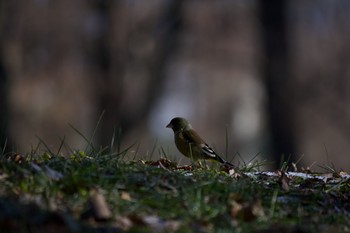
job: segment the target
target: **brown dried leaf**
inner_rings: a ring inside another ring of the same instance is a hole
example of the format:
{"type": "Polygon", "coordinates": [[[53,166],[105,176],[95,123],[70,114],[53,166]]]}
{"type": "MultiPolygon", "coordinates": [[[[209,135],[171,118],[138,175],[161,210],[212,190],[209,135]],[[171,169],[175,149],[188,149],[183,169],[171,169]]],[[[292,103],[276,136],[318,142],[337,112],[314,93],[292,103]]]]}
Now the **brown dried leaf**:
{"type": "Polygon", "coordinates": [[[252,202],[244,201],[242,199],[239,195],[235,193],[231,193],[229,197],[229,209],[231,218],[235,220],[242,220],[247,222],[255,220],[257,217],[265,215],[264,214],[260,199],[252,202]]]}
{"type": "Polygon", "coordinates": [[[145,164],[152,166],[162,167],[167,168],[176,168],[176,165],[171,161],[167,159],[163,158],[160,159],[156,161],[146,161],[145,164]]]}
{"type": "Polygon", "coordinates": [[[184,166],[180,166],[176,167],[176,170],[180,170],[191,171],[195,168],[191,165],[188,165],[184,166]]]}
{"type": "Polygon", "coordinates": [[[105,221],[111,218],[112,216],[112,214],[108,206],[104,197],[100,192],[100,191],[96,189],[92,189],[90,192],[90,201],[91,203],[94,216],[94,218],[98,221],[105,221]]]}
{"type": "Polygon", "coordinates": [[[233,199],[230,203],[230,216],[235,219],[237,219],[243,207],[244,206],[240,203],[234,200],[233,199]]]}
{"type": "Polygon", "coordinates": [[[25,160],[25,159],[22,155],[18,154],[14,154],[10,155],[7,159],[8,161],[12,161],[18,164],[22,164],[25,160]]]}
{"type": "Polygon", "coordinates": [[[235,172],[236,173],[234,169],[231,165],[225,164],[221,166],[221,171],[223,171],[230,175],[230,176],[234,176],[235,172]]]}
{"type": "Polygon", "coordinates": [[[232,172],[234,173],[229,172],[229,174],[232,178],[236,178],[237,179],[241,177],[241,174],[234,171],[232,172]]]}
{"type": "Polygon", "coordinates": [[[280,175],[279,180],[279,184],[282,190],[287,191],[288,193],[289,189],[289,184],[291,180],[285,173],[286,172],[280,171],[279,172],[280,175]]]}
{"type": "Polygon", "coordinates": [[[124,231],[126,231],[130,229],[134,225],[132,221],[129,217],[123,216],[116,216],[115,221],[115,227],[122,229],[124,231]]]}
{"type": "Polygon", "coordinates": [[[122,191],[120,195],[120,197],[122,200],[131,201],[131,197],[129,193],[125,191],[122,191]]]}

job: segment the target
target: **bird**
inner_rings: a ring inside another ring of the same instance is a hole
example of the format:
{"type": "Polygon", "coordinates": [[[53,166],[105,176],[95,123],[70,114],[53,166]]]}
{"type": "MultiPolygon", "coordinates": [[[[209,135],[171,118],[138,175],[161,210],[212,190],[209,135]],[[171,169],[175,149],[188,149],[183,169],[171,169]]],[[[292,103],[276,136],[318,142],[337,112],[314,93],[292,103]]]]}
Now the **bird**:
{"type": "Polygon", "coordinates": [[[189,158],[194,161],[201,159],[208,160],[213,160],[218,162],[226,166],[233,167],[233,165],[225,160],[216,153],[199,135],[192,127],[190,123],[184,118],[180,117],[174,117],[166,127],[172,129],[174,133],[175,143],[178,150],[185,156],[189,158]]]}

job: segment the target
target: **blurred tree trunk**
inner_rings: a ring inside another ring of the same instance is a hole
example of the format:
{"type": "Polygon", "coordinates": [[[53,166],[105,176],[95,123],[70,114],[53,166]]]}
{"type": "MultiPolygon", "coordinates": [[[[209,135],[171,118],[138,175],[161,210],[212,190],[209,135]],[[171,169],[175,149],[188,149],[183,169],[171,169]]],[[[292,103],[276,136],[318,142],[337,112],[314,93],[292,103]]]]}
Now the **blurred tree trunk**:
{"type": "Polygon", "coordinates": [[[269,124],[271,132],[272,146],[272,153],[274,158],[277,163],[281,161],[281,156],[284,155],[284,160],[295,161],[295,154],[296,150],[295,145],[295,114],[292,95],[292,84],[289,69],[289,50],[287,38],[287,0],[266,0],[260,2],[260,15],[261,19],[263,55],[262,66],[262,73],[265,81],[268,97],[268,112],[269,124]]]}
{"type": "Polygon", "coordinates": [[[125,61],[120,58],[121,51],[116,51],[118,57],[114,60],[112,59],[113,51],[112,42],[113,38],[112,35],[113,15],[118,7],[118,2],[98,0],[93,2],[92,8],[95,10],[96,17],[101,20],[102,28],[98,35],[96,35],[97,39],[93,44],[92,54],[90,54],[90,58],[95,67],[97,77],[95,77],[97,85],[95,85],[97,97],[97,110],[99,114],[105,113],[99,126],[99,130],[97,142],[99,145],[104,146],[109,145],[111,140],[114,126],[118,124],[118,119],[120,115],[119,108],[122,96],[122,87],[125,61]]]}
{"type": "MultiPolygon", "coordinates": [[[[9,141],[10,142],[8,134],[8,115],[7,92],[8,94],[7,87],[8,89],[7,82],[7,76],[5,70],[5,69],[2,58],[0,58],[0,151],[0,156],[3,151],[5,153],[10,152],[11,148],[9,141]]],[[[1,49],[0,48],[0,53],[3,54],[1,49]]]]}
{"type": "Polygon", "coordinates": [[[132,127],[137,126],[143,121],[146,121],[152,109],[152,108],[162,92],[166,77],[166,71],[169,60],[176,52],[178,45],[178,38],[182,28],[182,14],[183,0],[170,0],[172,1],[167,1],[161,14],[155,23],[155,41],[156,47],[154,52],[148,59],[152,61],[148,63],[149,68],[147,76],[149,76],[146,89],[146,95],[140,98],[145,98],[144,104],[139,110],[138,114],[134,114],[129,116],[124,116],[122,119],[122,130],[125,132],[129,131],[132,127]]]}
{"type": "MultiPolygon", "coordinates": [[[[105,18],[106,30],[97,43],[94,54],[94,58],[98,65],[98,71],[101,75],[97,92],[97,101],[99,112],[106,111],[100,126],[100,132],[98,142],[100,146],[109,146],[111,142],[114,127],[121,128],[123,136],[127,135],[133,128],[138,127],[145,122],[155,102],[159,96],[163,87],[165,76],[165,71],[168,59],[172,55],[176,49],[178,34],[181,27],[181,13],[183,1],[175,0],[166,2],[163,15],[161,15],[153,27],[154,37],[156,48],[145,60],[141,61],[142,65],[147,67],[145,77],[147,81],[143,80],[144,90],[143,94],[137,93],[133,94],[139,95],[138,99],[142,104],[140,107],[132,106],[123,107],[123,95],[130,90],[126,89],[124,85],[126,68],[129,64],[128,49],[126,45],[129,41],[122,41],[128,39],[128,34],[125,38],[119,39],[123,42],[115,42],[112,47],[112,42],[116,40],[116,34],[120,33],[127,34],[126,32],[121,32],[119,28],[115,29],[115,18],[113,19],[112,14],[116,14],[118,5],[111,6],[111,4],[117,4],[109,1],[97,1],[96,8],[99,15],[105,18]]],[[[126,30],[133,30],[128,28],[126,30]]],[[[135,141],[139,139],[135,138],[135,141]]]]}
{"type": "MultiPolygon", "coordinates": [[[[4,60],[5,54],[4,48],[5,44],[5,39],[6,41],[5,34],[7,38],[10,30],[11,20],[7,17],[1,17],[0,26],[0,151],[1,149],[0,155],[2,152],[7,153],[12,151],[13,149],[11,141],[9,137],[8,127],[9,123],[8,92],[8,74],[6,71],[4,60]]],[[[9,4],[5,1],[0,1],[0,14],[3,14],[10,9],[11,4],[9,4]]]]}

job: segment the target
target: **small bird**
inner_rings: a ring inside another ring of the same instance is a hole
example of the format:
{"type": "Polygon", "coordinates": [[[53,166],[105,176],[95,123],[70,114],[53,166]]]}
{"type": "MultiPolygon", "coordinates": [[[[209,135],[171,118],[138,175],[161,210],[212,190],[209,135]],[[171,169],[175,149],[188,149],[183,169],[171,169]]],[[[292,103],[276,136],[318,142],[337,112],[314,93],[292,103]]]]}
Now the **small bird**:
{"type": "Polygon", "coordinates": [[[233,165],[222,158],[204,141],[192,127],[190,123],[186,119],[179,117],[174,117],[166,127],[170,128],[174,131],[175,143],[179,151],[184,155],[195,161],[199,159],[212,160],[217,161],[226,166],[234,167],[233,165]]]}

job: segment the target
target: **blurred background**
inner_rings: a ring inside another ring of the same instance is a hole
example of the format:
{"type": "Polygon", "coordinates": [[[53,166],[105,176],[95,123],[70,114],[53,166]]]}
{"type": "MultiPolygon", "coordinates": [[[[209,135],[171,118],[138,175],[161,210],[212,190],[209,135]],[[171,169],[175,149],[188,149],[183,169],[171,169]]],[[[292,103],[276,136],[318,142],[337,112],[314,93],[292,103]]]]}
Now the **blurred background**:
{"type": "Polygon", "coordinates": [[[12,1],[0,0],[0,101],[1,147],[8,151],[14,151],[25,154],[37,146],[40,137],[54,152],[59,149],[62,139],[72,149],[84,149],[86,141],[68,125],[71,124],[87,137],[91,136],[101,114],[105,111],[95,137],[95,145],[110,146],[114,131],[115,138],[121,141],[121,149],[136,143],[132,150],[136,157],[159,156],[160,146],[173,158],[180,160],[180,155],[175,148],[172,131],[164,127],[175,115],[188,118],[192,125],[217,152],[237,164],[249,160],[258,155],[257,159],[272,161],[278,166],[282,154],[294,162],[302,158],[299,166],[311,166],[317,170],[319,165],[333,165],[338,169],[348,170],[350,166],[349,152],[350,148],[350,1],[344,0],[329,1],[275,0],[268,1],[248,0],[202,0],[147,0],[44,0],[12,1]]]}

